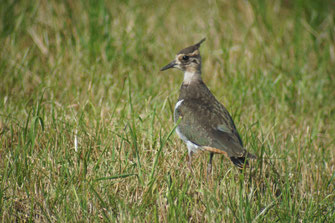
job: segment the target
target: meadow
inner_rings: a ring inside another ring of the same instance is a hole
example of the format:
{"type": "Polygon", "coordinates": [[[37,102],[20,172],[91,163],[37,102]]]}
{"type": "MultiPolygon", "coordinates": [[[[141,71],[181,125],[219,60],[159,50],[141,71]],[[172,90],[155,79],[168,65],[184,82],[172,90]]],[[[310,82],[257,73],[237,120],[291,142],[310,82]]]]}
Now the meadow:
{"type": "Polygon", "coordinates": [[[63,1],[49,0],[25,1],[3,0],[0,7],[0,222],[335,222],[335,4],[333,0],[315,1],[246,0],[170,1],[100,1],[63,1]],[[175,70],[160,73],[159,69],[172,60],[178,51],[204,38],[208,38],[201,46],[203,79],[215,96],[224,104],[231,114],[247,149],[259,157],[241,172],[225,158],[219,155],[214,156],[212,175],[208,179],[206,172],[208,153],[199,153],[193,160],[192,172],[187,166],[187,148],[174,132],[173,111],[183,77],[182,72],[175,70]]]}

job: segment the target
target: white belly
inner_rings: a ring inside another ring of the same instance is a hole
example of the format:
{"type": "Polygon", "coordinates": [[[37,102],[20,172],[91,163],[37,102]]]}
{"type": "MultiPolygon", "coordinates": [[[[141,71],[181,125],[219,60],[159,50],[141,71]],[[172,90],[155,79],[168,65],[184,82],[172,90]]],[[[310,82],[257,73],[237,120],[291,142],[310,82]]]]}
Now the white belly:
{"type": "MultiPolygon", "coordinates": [[[[184,136],[180,131],[178,126],[176,129],[176,131],[177,133],[180,138],[186,143],[188,150],[189,153],[194,152],[192,153],[196,153],[199,150],[201,150],[201,147],[193,143],[186,138],[186,136],[184,136]]],[[[175,106],[175,122],[177,122],[176,117],[176,112],[178,108],[182,103],[185,100],[181,99],[183,100],[178,101],[175,106]]]]}
{"type": "Polygon", "coordinates": [[[179,127],[177,127],[176,130],[177,133],[180,138],[186,143],[188,150],[189,154],[191,152],[195,153],[199,151],[200,149],[201,151],[201,147],[195,144],[190,141],[180,132],[179,127]]]}

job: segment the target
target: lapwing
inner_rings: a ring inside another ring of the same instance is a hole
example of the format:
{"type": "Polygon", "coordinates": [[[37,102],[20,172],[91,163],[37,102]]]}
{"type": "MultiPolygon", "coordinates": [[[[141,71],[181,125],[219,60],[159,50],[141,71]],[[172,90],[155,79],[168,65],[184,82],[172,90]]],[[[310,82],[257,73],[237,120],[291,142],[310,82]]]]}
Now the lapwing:
{"type": "Polygon", "coordinates": [[[176,68],[184,72],[184,77],[183,82],[180,88],[180,94],[174,110],[174,122],[178,124],[176,131],[177,135],[187,144],[189,158],[188,163],[190,168],[192,161],[192,155],[200,150],[209,152],[210,153],[207,171],[211,175],[212,167],[213,154],[222,154],[229,158],[238,168],[242,168],[248,165],[247,159],[255,159],[256,156],[247,152],[243,145],[242,140],[235,126],[233,119],[225,107],[220,103],[206,86],[201,77],[201,59],[199,47],[205,40],[205,38],[199,42],[180,51],[172,62],[163,67],[161,70],[162,71],[172,68],[176,68]]]}

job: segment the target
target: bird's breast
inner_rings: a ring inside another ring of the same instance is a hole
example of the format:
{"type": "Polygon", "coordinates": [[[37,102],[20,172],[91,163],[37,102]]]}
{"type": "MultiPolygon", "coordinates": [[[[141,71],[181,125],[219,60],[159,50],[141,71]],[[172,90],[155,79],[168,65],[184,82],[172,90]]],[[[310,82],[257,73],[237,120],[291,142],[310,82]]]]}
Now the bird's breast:
{"type": "Polygon", "coordinates": [[[176,103],[174,111],[174,122],[176,123],[181,115],[181,111],[180,108],[184,100],[183,98],[182,100],[180,100],[176,103]]]}

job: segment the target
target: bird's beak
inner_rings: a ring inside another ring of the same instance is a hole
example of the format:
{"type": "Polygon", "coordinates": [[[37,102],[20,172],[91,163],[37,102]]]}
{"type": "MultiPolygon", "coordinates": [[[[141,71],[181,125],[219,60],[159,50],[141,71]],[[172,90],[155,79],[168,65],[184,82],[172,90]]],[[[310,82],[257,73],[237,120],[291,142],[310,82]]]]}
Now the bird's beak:
{"type": "Polygon", "coordinates": [[[160,71],[162,71],[172,68],[176,66],[176,61],[174,60],[162,68],[161,69],[160,71]]]}

